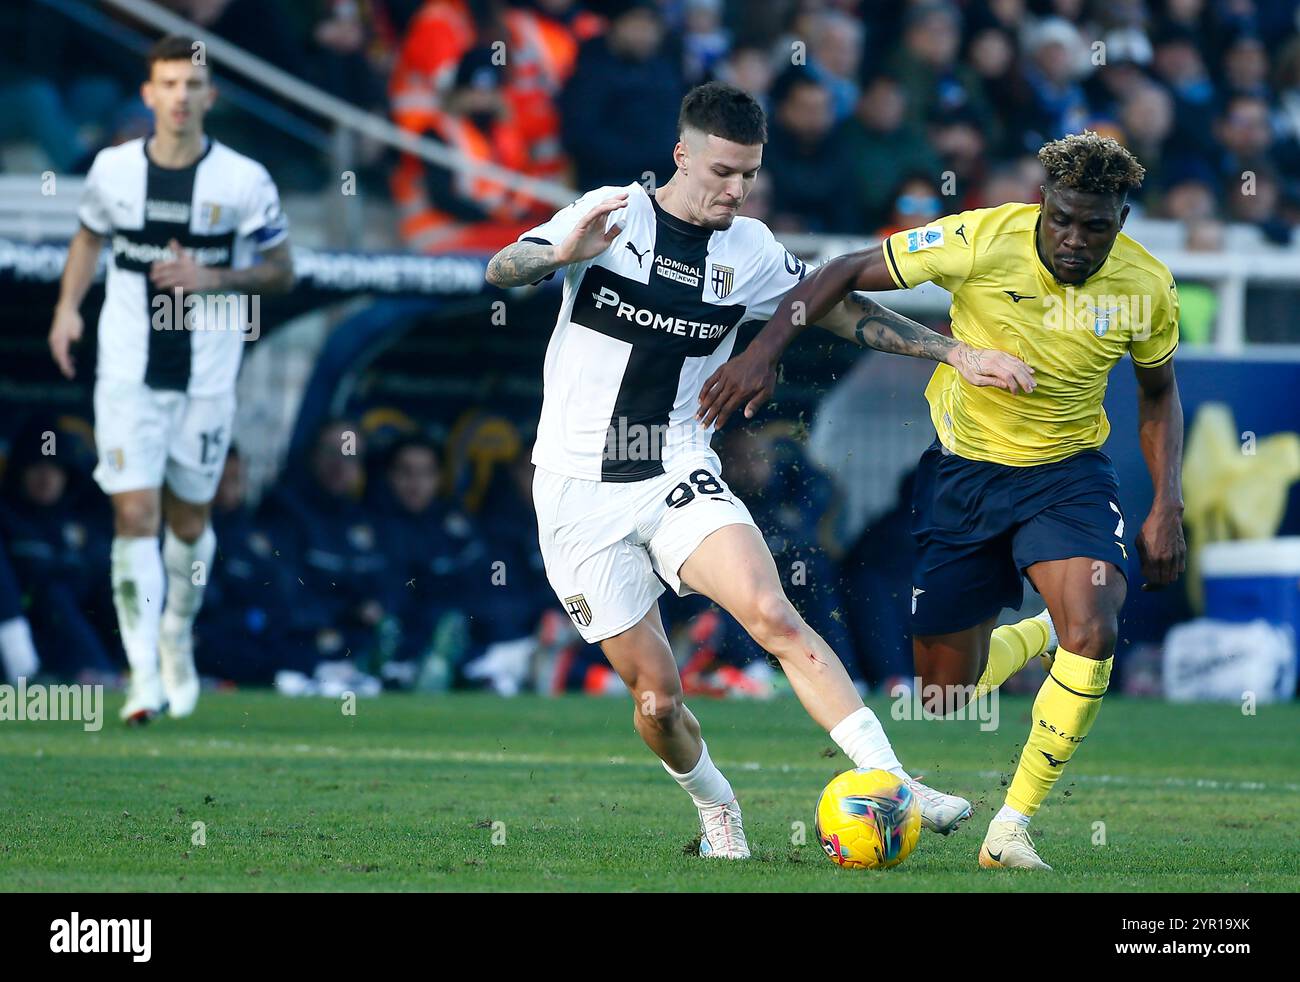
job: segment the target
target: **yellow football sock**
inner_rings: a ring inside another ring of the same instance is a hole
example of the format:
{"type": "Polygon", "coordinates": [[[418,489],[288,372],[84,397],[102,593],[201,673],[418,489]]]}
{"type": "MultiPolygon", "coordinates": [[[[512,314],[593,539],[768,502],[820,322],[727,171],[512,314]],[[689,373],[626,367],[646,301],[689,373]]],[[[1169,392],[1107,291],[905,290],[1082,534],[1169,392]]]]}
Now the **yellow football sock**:
{"type": "Polygon", "coordinates": [[[1049,639],[1048,627],[1043,621],[1036,618],[1028,618],[1017,623],[996,628],[991,634],[988,661],[983,672],[977,683],[977,698],[992,691],[1025,666],[1030,659],[1045,652],[1049,639]]]}
{"type": "Polygon", "coordinates": [[[1100,661],[1084,658],[1058,647],[1054,666],[1039,691],[1032,708],[1030,735],[1023,749],[1015,775],[1006,797],[1009,806],[1029,816],[1034,815],[1060,776],[1064,767],[1090,730],[1100,708],[1102,698],[1107,688],[1114,657],[1100,661]]]}

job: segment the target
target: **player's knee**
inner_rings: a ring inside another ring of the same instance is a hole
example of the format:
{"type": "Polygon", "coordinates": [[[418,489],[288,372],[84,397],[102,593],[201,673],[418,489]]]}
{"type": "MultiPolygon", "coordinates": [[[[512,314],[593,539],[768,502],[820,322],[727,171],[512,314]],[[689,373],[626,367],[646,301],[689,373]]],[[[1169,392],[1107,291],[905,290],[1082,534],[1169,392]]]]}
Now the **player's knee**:
{"type": "Polygon", "coordinates": [[[745,619],[745,627],[754,639],[763,647],[779,657],[783,655],[790,642],[798,638],[803,628],[803,623],[796,610],[780,590],[764,590],[756,596],[745,619]]]}
{"type": "Polygon", "coordinates": [[[1060,647],[1067,651],[1087,658],[1101,660],[1111,656],[1115,648],[1117,637],[1117,625],[1114,618],[1101,615],[1094,615],[1081,621],[1065,625],[1058,635],[1060,647]]]}
{"type": "Polygon", "coordinates": [[[653,729],[663,731],[671,731],[683,717],[684,702],[680,689],[656,686],[638,690],[633,693],[636,703],[634,711],[634,723],[638,729],[647,726],[653,729]]]}
{"type": "Polygon", "coordinates": [[[207,523],[207,515],[204,511],[187,508],[176,510],[168,515],[167,524],[174,535],[183,542],[190,544],[196,543],[202,535],[207,523]]]}
{"type": "Polygon", "coordinates": [[[124,496],[113,501],[115,534],[122,537],[145,537],[158,535],[160,516],[157,502],[145,496],[124,496]]]}

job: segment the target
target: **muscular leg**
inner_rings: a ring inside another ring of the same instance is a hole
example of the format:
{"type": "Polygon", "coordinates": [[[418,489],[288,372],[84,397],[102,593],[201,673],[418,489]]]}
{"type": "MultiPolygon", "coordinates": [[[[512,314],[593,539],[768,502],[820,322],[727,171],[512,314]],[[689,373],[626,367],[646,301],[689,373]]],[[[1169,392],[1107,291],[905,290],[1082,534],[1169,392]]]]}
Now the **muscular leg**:
{"type": "Polygon", "coordinates": [[[634,700],[634,727],[644,741],[669,768],[678,773],[688,773],[700,759],[702,746],[698,721],[684,704],[680,677],[656,603],[639,623],[627,631],[600,642],[601,648],[615,670],[627,686],[634,700]]]}
{"type": "Polygon", "coordinates": [[[1007,796],[1003,817],[1026,821],[1035,813],[1090,730],[1108,685],[1117,630],[1117,617],[1126,596],[1126,581],[1116,566],[1088,558],[1078,558],[1038,563],[1028,568],[1031,579],[1048,604],[1060,641],[1052,669],[1034,701],[1031,718],[1031,730],[1007,796]]]}
{"type": "Polygon", "coordinates": [[[709,598],[731,614],[762,648],[778,658],[795,692],[811,717],[828,730],[864,705],[844,666],[823,639],[806,624],[785,595],[774,562],[760,533],[753,526],[740,524],[722,527],[709,535],[684,563],[679,574],[684,583],[709,598]]]}
{"type": "Polygon", "coordinates": [[[988,660],[991,637],[996,621],[996,616],[965,630],[942,635],[913,636],[914,667],[921,682],[923,695],[930,694],[923,704],[926,712],[941,715],[954,711],[965,701],[957,696],[965,687],[973,686],[980,677],[988,660]]]}
{"type": "Polygon", "coordinates": [[[823,639],[805,623],[783,592],[773,559],[759,531],[751,525],[737,524],[721,527],[706,537],[679,569],[682,582],[725,608],[763,648],[778,659],[805,709],[830,735],[857,767],[885,769],[902,777],[907,777],[873,711],[865,707],[842,663],[823,639]]]}

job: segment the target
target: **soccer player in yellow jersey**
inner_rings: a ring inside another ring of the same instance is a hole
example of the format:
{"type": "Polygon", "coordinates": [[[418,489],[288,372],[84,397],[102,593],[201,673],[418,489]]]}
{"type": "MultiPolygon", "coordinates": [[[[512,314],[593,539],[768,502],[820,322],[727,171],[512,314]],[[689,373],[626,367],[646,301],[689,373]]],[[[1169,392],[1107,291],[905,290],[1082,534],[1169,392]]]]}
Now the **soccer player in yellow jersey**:
{"type": "MultiPolygon", "coordinates": [[[[1178,299],[1170,271],[1121,230],[1129,211],[1126,194],[1140,186],[1145,169],[1116,141],[1085,132],[1046,144],[1038,154],[1048,176],[1041,205],[1015,204],[964,212],[889,237],[882,245],[825,263],[788,293],[768,324],[742,355],[723,366],[702,388],[700,415],[720,425],[743,404],[749,417],[772,392],[778,356],[805,324],[813,323],[853,290],[907,289],[930,280],[952,292],[952,335],[971,346],[1014,353],[1033,370],[1033,384],[1020,392],[971,386],[947,365],[938,366],[925,392],[938,438],[921,459],[915,484],[911,526],[918,548],[912,592],[914,660],[921,680],[949,692],[992,691],[1036,656],[1050,671],[1033,704],[1031,729],[1003,807],[991,822],[979,856],[980,866],[1047,869],[1028,835],[1029,822],[1094,724],[1110,678],[1118,615],[1126,596],[1127,546],[1115,471],[1101,448],[1111,428],[1102,404],[1110,370],[1127,352],[1137,374],[1139,439],[1154,485],[1154,504],[1135,539],[1146,590],[1171,584],[1185,568],[1180,472],[1184,423],[1172,362],[1178,342],[1178,299]],[[1000,609],[1021,603],[1023,574],[1047,602],[1046,614],[994,629],[1000,609]]],[[[878,307],[857,322],[861,340],[886,334],[906,346],[907,319],[878,307]]]]}

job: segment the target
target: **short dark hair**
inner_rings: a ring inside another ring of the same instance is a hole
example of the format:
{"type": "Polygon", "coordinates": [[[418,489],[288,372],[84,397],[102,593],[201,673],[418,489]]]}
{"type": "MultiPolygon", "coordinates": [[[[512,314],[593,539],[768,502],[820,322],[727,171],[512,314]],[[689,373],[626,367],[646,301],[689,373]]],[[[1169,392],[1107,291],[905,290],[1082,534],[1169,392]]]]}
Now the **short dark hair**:
{"type": "Polygon", "coordinates": [[[679,115],[678,128],[679,137],[687,126],[732,142],[748,146],[758,145],[767,143],[766,119],[763,109],[753,96],[737,87],[721,82],[710,82],[693,88],[683,99],[679,115]]]}
{"type": "Polygon", "coordinates": [[[161,38],[151,46],[146,55],[146,65],[147,75],[151,78],[154,64],[163,61],[176,61],[181,60],[194,63],[194,56],[199,43],[187,36],[177,35],[168,35],[161,38]]]}
{"type": "Polygon", "coordinates": [[[1089,193],[1125,195],[1141,186],[1146,170],[1130,152],[1114,139],[1089,131],[1078,134],[1072,134],[1044,145],[1038,153],[1038,159],[1044,168],[1051,186],[1089,193]]]}

